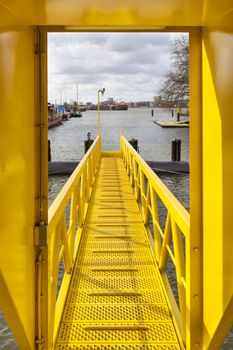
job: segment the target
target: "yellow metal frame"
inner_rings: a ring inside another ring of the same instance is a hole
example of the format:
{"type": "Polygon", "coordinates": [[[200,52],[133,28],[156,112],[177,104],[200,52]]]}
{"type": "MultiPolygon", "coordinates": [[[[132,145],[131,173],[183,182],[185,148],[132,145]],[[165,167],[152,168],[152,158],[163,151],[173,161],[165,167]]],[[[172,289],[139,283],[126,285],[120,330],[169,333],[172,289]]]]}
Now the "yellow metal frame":
{"type": "Polygon", "coordinates": [[[98,166],[101,154],[100,151],[100,139],[98,136],[95,141],[67,182],[49,209],[48,218],[47,244],[48,248],[48,265],[43,268],[48,271],[48,276],[42,274],[41,278],[42,282],[47,283],[46,278],[48,278],[48,298],[47,302],[49,306],[48,315],[48,327],[49,331],[48,338],[48,349],[52,348],[53,341],[56,336],[62,314],[65,299],[77,251],[82,233],[83,226],[98,166]],[[63,258],[65,272],[59,293],[56,301],[58,282],[58,274],[59,264],[63,258]],[[69,218],[66,217],[66,212],[69,205],[69,218]]]}
{"type": "MultiPolygon", "coordinates": [[[[219,348],[224,335],[232,322],[229,315],[232,305],[233,278],[231,249],[232,245],[231,224],[232,220],[231,195],[233,167],[232,162],[232,133],[233,123],[230,117],[232,108],[232,61],[232,6],[227,0],[220,3],[208,1],[203,8],[200,2],[200,22],[187,17],[187,12],[194,18],[192,9],[197,8],[194,0],[191,8],[185,6],[185,11],[180,11],[181,7],[171,8],[164,3],[164,14],[171,10],[169,17],[161,17],[161,9],[156,10],[153,2],[153,8],[158,17],[139,16],[138,21],[113,7],[111,14],[100,12],[91,12],[89,17],[64,21],[64,7],[59,5],[60,20],[55,12],[56,21],[50,16],[52,12],[42,6],[39,10],[28,4],[24,7],[18,0],[11,6],[1,5],[2,29],[0,43],[4,53],[1,58],[1,76],[2,116],[1,141],[2,145],[1,160],[1,193],[2,197],[1,216],[1,261],[0,286],[3,291],[1,297],[1,307],[18,343],[21,348],[50,348],[53,330],[49,330],[50,342],[48,346],[48,326],[52,316],[48,302],[49,284],[55,290],[48,267],[51,262],[51,242],[47,245],[48,202],[47,189],[47,74],[46,37],[48,31],[158,31],[189,31],[190,38],[190,232],[186,237],[186,260],[185,269],[186,279],[182,281],[183,254],[180,258],[180,280],[186,287],[186,348],[219,348]],[[173,27],[178,21],[182,27],[173,27]],[[17,214],[12,208],[20,208],[17,214]],[[45,26],[37,28],[38,22],[45,26]],[[62,26],[48,26],[55,23],[62,26]],[[224,65],[221,63],[224,52],[224,65]],[[10,184],[21,184],[16,187],[10,184]],[[25,286],[25,280],[30,281],[25,286]],[[111,22],[114,14],[115,21],[111,22]],[[71,23],[75,26],[67,27],[71,23]]],[[[140,196],[143,191],[144,218],[156,213],[152,198],[148,197],[146,185],[141,191],[140,175],[129,170],[133,182],[137,180],[136,188],[140,196]]],[[[174,230],[178,249],[181,235],[179,226],[176,221],[172,226],[170,213],[165,232],[174,230]]],[[[166,240],[159,238],[160,244],[155,249],[163,251],[165,261],[159,262],[166,265],[166,240]]],[[[60,293],[54,312],[58,315],[63,301],[60,293]]],[[[137,10],[141,13],[144,7],[149,15],[152,9],[147,3],[137,10]]],[[[69,274],[65,273],[62,288],[68,285],[69,274]]],[[[80,13],[66,3],[71,15],[80,13]]],[[[173,298],[166,280],[166,274],[162,273],[169,295],[173,298]]],[[[179,315],[175,318],[182,324],[180,315],[174,302],[173,308],[179,315]]],[[[149,193],[156,193],[153,181],[149,193]]],[[[160,231],[156,225],[155,231],[160,238],[160,231]]],[[[63,237],[59,225],[58,236],[63,237]]],[[[181,298],[185,288],[181,286],[181,298]]],[[[146,179],[147,174],[142,173],[142,178],[146,179]]]]}
{"type": "Polygon", "coordinates": [[[120,142],[120,145],[124,163],[132,186],[134,190],[135,197],[139,205],[144,223],[148,233],[149,239],[152,244],[152,249],[163,279],[170,301],[171,308],[184,343],[186,342],[186,271],[185,254],[188,261],[189,255],[185,249],[184,240],[190,233],[190,218],[189,214],[186,210],[139,155],[122,134],[120,142]],[[179,300],[179,308],[171,291],[168,280],[166,276],[166,269],[168,261],[168,255],[175,266],[179,300]],[[157,202],[157,198],[160,198],[167,210],[167,215],[165,229],[164,232],[159,221],[159,215],[157,202]],[[153,229],[149,226],[152,219],[153,229]]]}

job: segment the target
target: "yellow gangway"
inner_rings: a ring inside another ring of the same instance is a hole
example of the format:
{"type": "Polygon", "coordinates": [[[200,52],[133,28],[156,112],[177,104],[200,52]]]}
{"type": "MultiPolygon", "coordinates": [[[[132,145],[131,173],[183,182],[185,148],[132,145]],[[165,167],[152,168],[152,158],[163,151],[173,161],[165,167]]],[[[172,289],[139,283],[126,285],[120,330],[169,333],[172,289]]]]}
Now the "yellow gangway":
{"type": "MultiPolygon", "coordinates": [[[[97,139],[84,160],[66,186],[55,201],[50,209],[49,231],[52,237],[56,232],[60,232],[62,240],[52,239],[57,248],[53,247],[59,257],[64,259],[66,272],[55,309],[55,296],[51,300],[51,316],[51,327],[55,317],[54,333],[50,335],[56,349],[82,349],[95,350],[112,349],[143,350],[162,349],[173,350],[182,349],[185,341],[185,292],[184,251],[182,245],[182,231],[185,235],[189,228],[189,215],[133,149],[123,136],[121,136],[121,152],[100,152],[100,139],[97,139]],[[161,275],[161,271],[165,271],[169,253],[173,260],[180,283],[178,287],[180,310],[175,316],[171,300],[167,294],[165,281],[161,275]],[[165,198],[165,203],[168,207],[166,227],[163,233],[159,223],[156,195],[165,198]],[[63,210],[72,196],[73,198],[70,209],[70,216],[68,231],[63,210]],[[172,199],[178,207],[174,209],[169,208],[169,203],[172,199]],[[168,246],[173,234],[173,252],[168,246]],[[56,205],[60,200],[60,210],[56,205]],[[69,252],[72,245],[72,254],[69,252]]],[[[51,291],[53,297],[56,290],[51,291]]]]}

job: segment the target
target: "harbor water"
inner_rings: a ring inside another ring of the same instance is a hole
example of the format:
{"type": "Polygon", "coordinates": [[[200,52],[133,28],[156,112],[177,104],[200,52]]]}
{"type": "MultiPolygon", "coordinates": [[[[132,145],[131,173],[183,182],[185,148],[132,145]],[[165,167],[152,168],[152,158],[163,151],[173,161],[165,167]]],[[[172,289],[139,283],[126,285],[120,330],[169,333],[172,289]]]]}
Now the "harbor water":
{"type": "MultiPolygon", "coordinates": [[[[101,111],[101,128],[102,146],[104,150],[115,150],[119,149],[119,139],[121,128],[124,128],[124,133],[127,139],[137,138],[139,142],[140,155],[146,160],[158,161],[171,159],[171,141],[175,138],[180,138],[182,141],[182,160],[189,160],[189,135],[188,128],[179,128],[181,129],[172,128],[164,129],[153,123],[154,119],[166,119],[171,118],[171,111],[160,109],[154,109],[154,117],[151,117],[151,108],[133,108],[126,111],[101,111]]],[[[97,111],[85,111],[82,118],[71,118],[68,122],[64,122],[63,126],[55,128],[49,130],[49,138],[51,142],[52,152],[52,160],[57,161],[61,161],[80,160],[84,153],[84,148],[83,144],[89,131],[94,140],[97,135],[97,111]]]]}
{"type": "MultiPolygon", "coordinates": [[[[147,161],[167,161],[171,160],[171,141],[174,139],[181,139],[181,160],[189,161],[189,128],[162,128],[154,123],[153,120],[161,119],[166,120],[171,118],[171,111],[162,109],[154,109],[154,117],[151,116],[151,109],[147,108],[134,108],[127,111],[101,111],[101,126],[102,148],[105,150],[115,150],[119,149],[119,139],[121,128],[123,128],[125,137],[129,140],[133,138],[138,139],[140,155],[147,161]]],[[[82,118],[74,118],[70,119],[59,126],[49,130],[49,137],[51,144],[51,151],[52,161],[80,161],[84,154],[84,142],[87,138],[87,133],[90,132],[93,139],[97,136],[97,111],[85,111],[82,118]]],[[[180,201],[188,211],[189,209],[189,175],[164,173],[159,175],[168,187],[180,201]]],[[[18,349],[15,343],[12,335],[4,319],[3,314],[0,313],[0,349],[9,350],[13,350],[18,349]]],[[[68,176],[59,176],[49,176],[49,184],[48,189],[50,205],[67,180],[68,176]]],[[[230,338],[221,349],[226,350],[233,349],[233,343],[230,338]]]]}
{"type": "MultiPolygon", "coordinates": [[[[102,148],[105,150],[118,150],[120,137],[121,128],[123,128],[125,137],[129,140],[133,138],[138,139],[139,151],[142,158],[148,161],[167,161],[171,160],[171,141],[174,139],[181,139],[181,160],[189,161],[189,128],[162,128],[154,123],[153,120],[158,119],[162,119],[166,120],[171,118],[171,112],[166,109],[154,109],[154,116],[151,117],[151,108],[133,108],[126,111],[101,111],[101,130],[102,148]]],[[[80,161],[84,154],[84,142],[87,138],[87,133],[91,132],[91,138],[95,139],[97,135],[97,111],[85,111],[82,118],[73,118],[66,122],[61,126],[49,130],[49,137],[51,145],[51,151],[52,161],[80,161]]],[[[189,209],[189,175],[171,174],[166,174],[160,176],[173,193],[174,193],[186,208],[189,209]]],[[[55,176],[49,176],[49,195],[50,203],[52,202],[67,177],[55,176]]]]}

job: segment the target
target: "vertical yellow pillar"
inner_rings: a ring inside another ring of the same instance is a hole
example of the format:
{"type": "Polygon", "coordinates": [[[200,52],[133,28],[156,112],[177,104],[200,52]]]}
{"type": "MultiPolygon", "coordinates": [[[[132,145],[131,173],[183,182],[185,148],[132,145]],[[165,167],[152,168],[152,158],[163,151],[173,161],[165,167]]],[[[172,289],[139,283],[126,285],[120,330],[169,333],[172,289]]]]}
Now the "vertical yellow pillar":
{"type": "Polygon", "coordinates": [[[36,219],[35,223],[36,227],[35,231],[36,237],[35,241],[36,261],[36,307],[36,312],[35,317],[36,329],[37,349],[39,350],[43,348],[47,349],[51,348],[53,332],[53,323],[50,325],[50,302],[49,297],[50,295],[48,273],[49,275],[50,263],[48,253],[47,234],[48,212],[48,121],[47,98],[47,29],[36,28],[35,33],[35,74],[36,78],[35,91],[36,100],[35,105],[35,111],[36,119],[35,123],[36,143],[36,160],[35,164],[37,177],[36,186],[36,219]]]}
{"type": "Polygon", "coordinates": [[[204,221],[203,225],[204,235],[204,309],[205,335],[205,343],[208,343],[208,339],[214,331],[221,316],[222,310],[223,275],[222,270],[223,237],[222,222],[222,168],[222,125],[217,102],[213,80],[210,69],[206,50],[204,45],[203,50],[203,111],[204,115],[203,126],[203,182],[204,190],[203,207],[204,221]]]}
{"type": "Polygon", "coordinates": [[[190,28],[190,234],[187,238],[186,247],[186,263],[187,285],[186,304],[187,308],[186,315],[186,345],[187,349],[200,349],[202,341],[202,306],[203,301],[202,270],[203,237],[202,236],[202,109],[201,68],[201,36],[202,38],[201,28],[190,28]]]}
{"type": "Polygon", "coordinates": [[[232,249],[233,245],[232,224],[232,196],[233,162],[232,158],[233,150],[233,120],[232,116],[233,82],[232,78],[233,74],[232,60],[233,52],[233,37],[232,18],[230,24],[227,28],[227,18],[223,18],[221,27],[215,28],[204,28],[203,43],[203,153],[203,206],[204,254],[204,344],[206,348],[225,310],[227,304],[233,293],[233,258],[232,249]]]}
{"type": "Polygon", "coordinates": [[[0,135],[1,139],[0,156],[0,190],[1,194],[0,215],[1,230],[0,239],[0,306],[17,342],[20,349],[29,349],[40,348],[40,342],[44,342],[45,348],[47,348],[48,330],[48,290],[47,265],[41,263],[41,275],[39,276],[38,262],[41,249],[39,245],[44,245],[42,260],[47,263],[46,231],[41,230],[41,226],[46,228],[48,208],[47,195],[47,101],[46,93],[47,87],[46,69],[47,61],[46,49],[47,50],[46,34],[41,35],[36,27],[26,27],[22,26],[9,28],[0,32],[0,82],[1,104],[1,122],[0,135]],[[45,241],[41,243],[41,237],[35,238],[35,232],[45,233],[45,241]],[[39,230],[35,230],[36,226],[39,230]]]}
{"type": "Polygon", "coordinates": [[[36,183],[35,154],[35,97],[34,42],[34,28],[21,26],[0,30],[0,94],[1,98],[0,155],[0,191],[1,195],[0,212],[1,233],[0,238],[0,306],[20,348],[25,350],[34,348],[35,336],[35,259],[34,238],[36,183]]]}

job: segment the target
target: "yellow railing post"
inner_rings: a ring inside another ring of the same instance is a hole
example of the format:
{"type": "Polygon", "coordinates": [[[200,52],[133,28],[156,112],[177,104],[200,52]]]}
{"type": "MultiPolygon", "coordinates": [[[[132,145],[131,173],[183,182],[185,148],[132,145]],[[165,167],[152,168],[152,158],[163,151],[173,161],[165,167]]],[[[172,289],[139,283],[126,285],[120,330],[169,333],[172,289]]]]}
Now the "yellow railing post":
{"type": "Polygon", "coordinates": [[[69,236],[69,248],[71,256],[71,264],[73,265],[74,260],[75,256],[74,257],[75,241],[76,228],[77,216],[77,208],[78,194],[77,187],[76,187],[71,197],[70,217],[69,222],[70,220],[70,226],[68,234],[69,236]]]}
{"type": "Polygon", "coordinates": [[[171,221],[169,213],[168,214],[166,220],[165,230],[164,233],[162,245],[161,249],[161,253],[159,257],[159,268],[162,274],[164,272],[167,264],[167,260],[169,255],[167,247],[168,247],[171,239],[171,232],[172,234],[171,225],[171,221]]]}
{"type": "Polygon", "coordinates": [[[159,220],[158,211],[157,196],[152,186],[150,186],[150,190],[151,206],[151,211],[153,220],[153,228],[155,247],[155,249],[156,259],[158,263],[161,253],[161,237],[159,231],[159,220]]]}
{"type": "Polygon", "coordinates": [[[98,112],[98,134],[100,145],[99,143],[100,151],[101,153],[101,130],[100,115],[100,94],[104,95],[105,89],[104,87],[102,90],[98,90],[98,94],[97,92],[98,98],[97,104],[98,112]]]}
{"type": "Polygon", "coordinates": [[[185,344],[186,341],[185,333],[186,331],[186,294],[185,285],[183,284],[183,280],[185,277],[185,264],[184,249],[182,241],[182,236],[178,227],[175,221],[172,216],[171,220],[172,234],[172,238],[174,248],[174,252],[176,271],[177,284],[178,288],[179,299],[180,311],[182,327],[182,337],[185,344]]]}
{"type": "Polygon", "coordinates": [[[71,252],[69,248],[68,235],[67,237],[66,220],[65,215],[64,213],[62,217],[61,230],[61,243],[64,247],[64,255],[62,251],[62,253],[64,256],[64,265],[65,271],[66,273],[70,273],[72,268],[72,261],[71,257],[72,251],[71,252]]]}
{"type": "Polygon", "coordinates": [[[99,93],[102,91],[100,89],[98,92],[98,99],[97,103],[98,107],[98,136],[101,137],[101,133],[100,122],[100,97],[99,93]]]}

